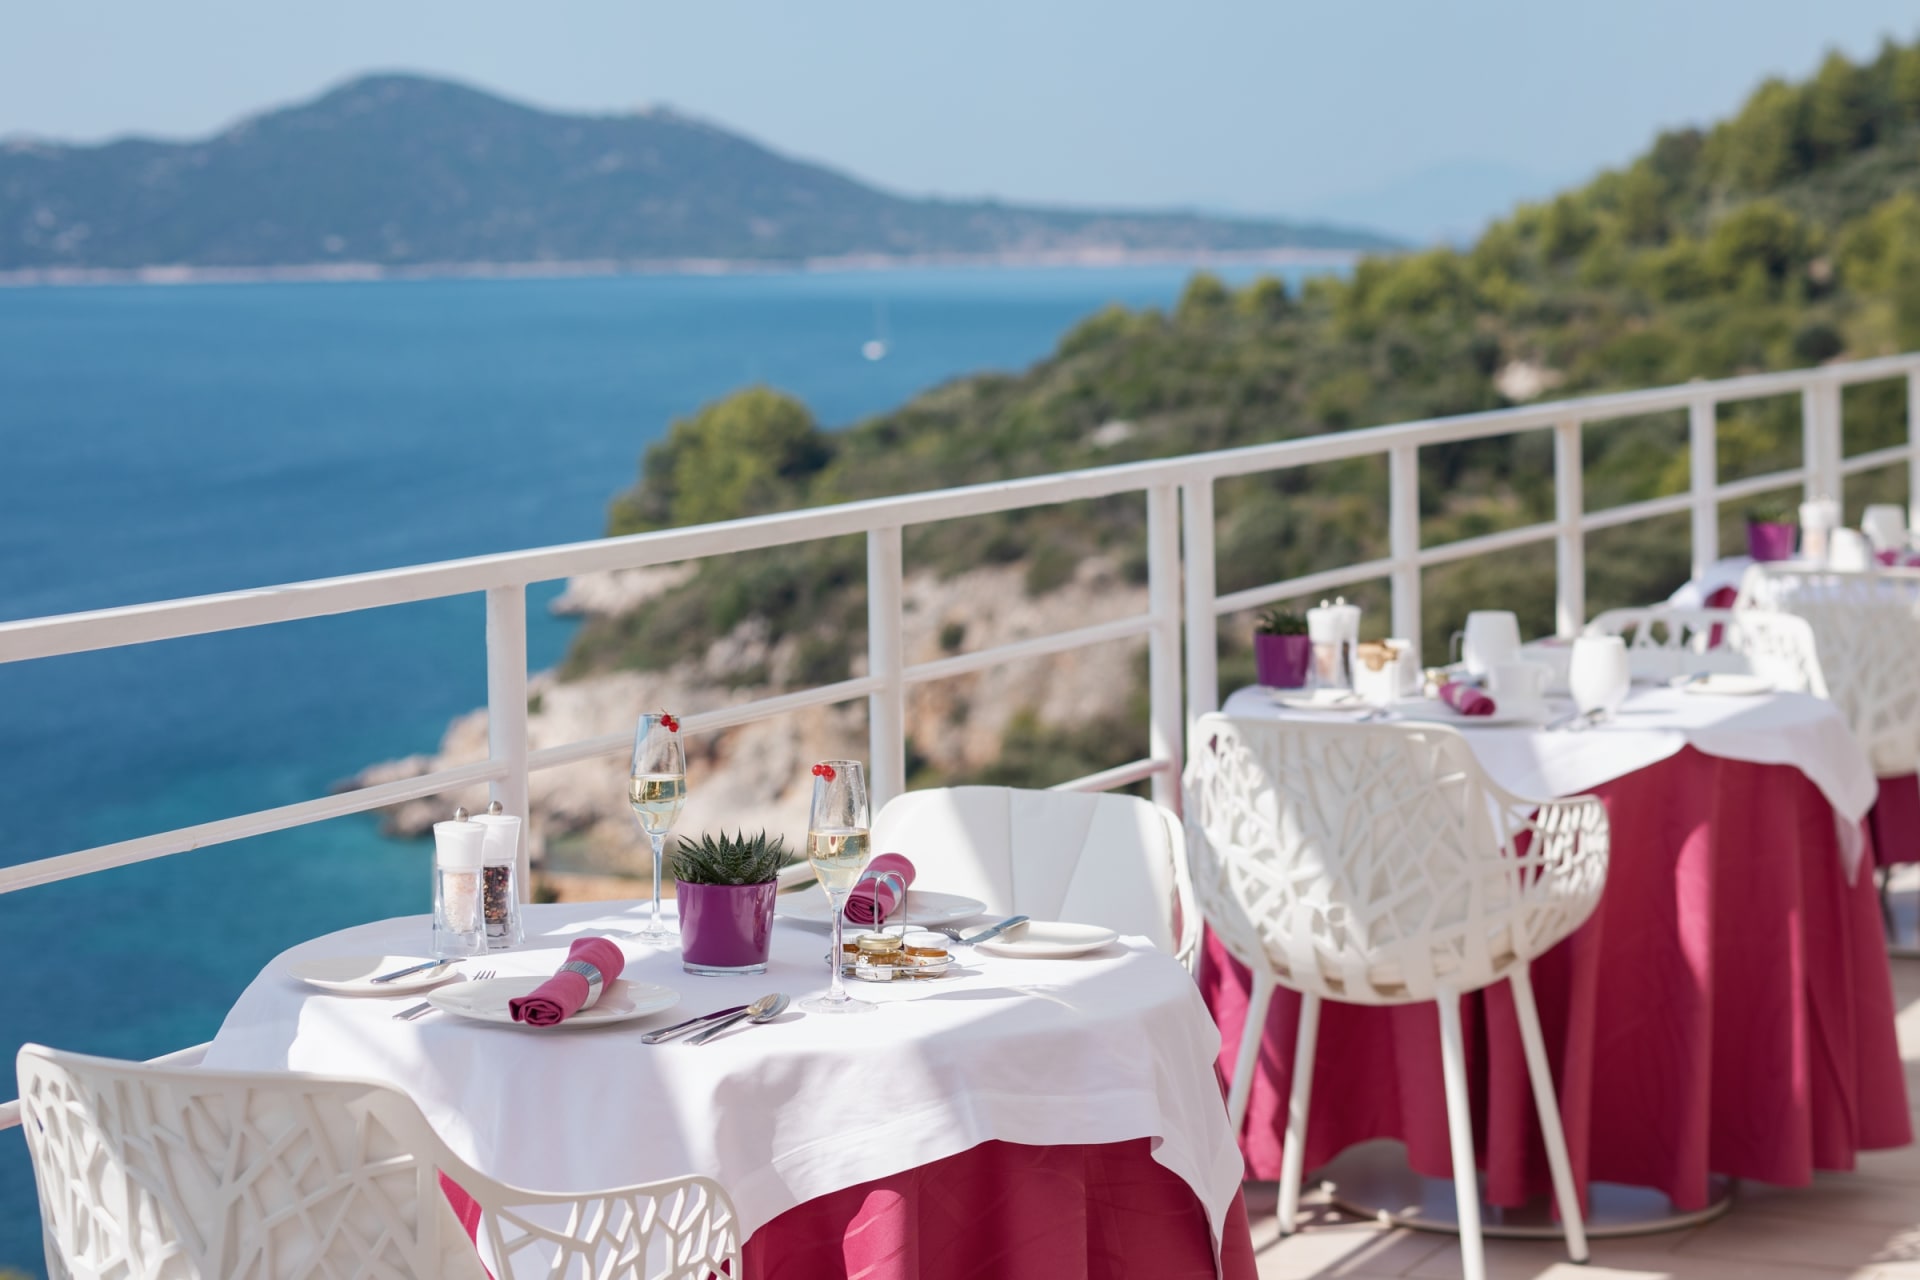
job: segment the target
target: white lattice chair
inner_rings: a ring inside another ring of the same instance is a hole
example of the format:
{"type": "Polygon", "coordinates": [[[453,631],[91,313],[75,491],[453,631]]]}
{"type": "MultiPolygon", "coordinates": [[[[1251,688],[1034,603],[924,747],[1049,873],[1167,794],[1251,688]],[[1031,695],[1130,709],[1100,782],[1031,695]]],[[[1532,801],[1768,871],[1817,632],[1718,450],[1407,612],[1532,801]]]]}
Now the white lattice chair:
{"type": "Polygon", "coordinates": [[[1241,720],[1210,713],[1195,725],[1187,773],[1186,813],[1194,891],[1207,920],[1227,950],[1252,972],[1253,986],[1228,1103],[1236,1132],[1244,1117],[1272,993],[1279,984],[1302,994],[1282,1165],[1278,1223],[1291,1232],[1297,1210],[1321,1000],[1375,1005],[1435,1001],[1442,1035],[1444,1083],[1465,1271],[1470,1280],[1484,1277],[1476,1170],[1460,1017],[1461,996],[1508,978],[1570,1254],[1578,1262],[1588,1257],[1583,1224],[1529,976],[1529,963],[1583,923],[1599,901],[1608,862],[1608,819],[1598,799],[1532,800],[1506,793],[1485,775],[1460,733],[1444,726],[1241,720]]]}
{"type": "Polygon", "coordinates": [[[1191,969],[1197,955],[1201,918],[1193,903],[1180,817],[1147,800],[1129,796],[978,786],[913,791],[894,797],[874,820],[874,852],[900,852],[914,860],[919,885],[980,898],[990,912],[1097,925],[1148,938],[1191,969]]]}
{"type": "Polygon", "coordinates": [[[1595,617],[1585,629],[1589,634],[1622,636],[1631,656],[1651,652],[1672,656],[1674,675],[1724,671],[1749,673],[1765,677],[1783,690],[1828,698],[1828,687],[1821,668],[1814,632],[1806,621],[1791,614],[1757,609],[1692,608],[1663,605],[1610,610],[1595,617]]]}
{"type": "Polygon", "coordinates": [[[1920,764],[1920,573],[1899,568],[1856,573],[1758,563],[1746,573],[1736,605],[1737,609],[1775,611],[1803,619],[1811,627],[1828,698],[1838,706],[1881,778],[1913,774],[1920,764]]]}
{"type": "Polygon", "coordinates": [[[408,1097],[385,1084],[296,1074],[234,1073],[127,1063],[27,1045],[17,1058],[22,1121],[38,1185],[49,1275],[126,1280],[484,1280],[488,1273],[440,1189],[442,1171],[482,1207],[481,1234],[497,1276],[549,1280],[700,1280],[741,1274],[737,1216],[724,1191],[708,1178],[688,1177],[583,1195],[542,1194],[511,1188],[475,1171],[443,1144],[408,1097]]]}

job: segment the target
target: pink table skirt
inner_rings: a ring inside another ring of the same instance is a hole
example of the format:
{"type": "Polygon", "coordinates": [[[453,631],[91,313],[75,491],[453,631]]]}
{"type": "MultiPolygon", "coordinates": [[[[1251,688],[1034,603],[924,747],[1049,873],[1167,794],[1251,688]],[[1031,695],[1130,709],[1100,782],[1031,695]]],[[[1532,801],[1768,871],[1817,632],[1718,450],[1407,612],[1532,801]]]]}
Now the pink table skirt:
{"type": "MultiPolygon", "coordinates": [[[[747,1280],[1039,1280],[1212,1280],[1216,1274],[1208,1218],[1184,1180],[1154,1161],[1147,1139],[1112,1144],[1044,1147],[991,1141],[932,1164],[819,1197],[786,1212],[754,1233],[743,1249],[747,1280]]],[[[1236,1197],[1224,1229],[1221,1280],[1255,1280],[1256,1271],[1244,1202],[1236,1197]]],[[[444,1177],[443,1188],[470,1234],[478,1225],[477,1205],[444,1177]]]]}
{"type": "MultiPolygon", "coordinates": [[[[1847,1170],[1860,1150],[1904,1145],[1911,1136],[1889,973],[1872,876],[1843,879],[1831,807],[1796,769],[1720,759],[1689,750],[1597,789],[1610,814],[1613,854],[1603,903],[1586,925],[1533,965],[1534,981],[1576,1178],[1657,1188],[1683,1210],[1706,1205],[1710,1173],[1802,1186],[1816,1169],[1847,1170]]],[[[1416,1171],[1450,1178],[1437,1016],[1432,1004],[1384,1008],[1325,1003],[1322,1012],[1306,1158],[1310,1170],[1354,1143],[1381,1137],[1404,1140],[1416,1171]]],[[[1550,1188],[1509,989],[1504,982],[1464,1002],[1477,1149],[1492,1203],[1514,1206],[1550,1188]]],[[[1282,989],[1272,1003],[1242,1142],[1251,1177],[1278,1177],[1299,998],[1282,989]]],[[[1223,1035],[1222,1069],[1231,1074],[1245,1016],[1249,977],[1209,934],[1201,985],[1223,1035]]]]}
{"type": "Polygon", "coordinates": [[[1882,866],[1900,863],[1920,862],[1920,775],[1910,774],[1880,779],[1876,804],[1869,814],[1868,823],[1874,846],[1876,864],[1882,866]]]}

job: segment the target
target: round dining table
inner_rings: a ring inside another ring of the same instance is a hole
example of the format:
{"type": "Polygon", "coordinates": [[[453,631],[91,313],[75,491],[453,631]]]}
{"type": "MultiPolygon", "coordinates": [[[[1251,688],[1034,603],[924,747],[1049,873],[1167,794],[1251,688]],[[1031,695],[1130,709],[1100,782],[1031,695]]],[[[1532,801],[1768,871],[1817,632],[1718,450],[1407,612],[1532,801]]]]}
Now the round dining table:
{"type": "Polygon", "coordinates": [[[627,958],[623,980],[664,985],[681,994],[677,1006],[621,1023],[540,1028],[484,1022],[437,1010],[410,1022],[393,1016],[422,997],[337,995],[300,983],[287,967],[319,957],[419,953],[430,933],[424,916],[375,922],[308,941],[274,959],[242,993],[208,1049],[206,1066],[230,1070],[289,1070],[375,1079],[405,1090],[452,1149],[482,1172],[522,1189],[585,1192],[693,1173],[716,1178],[737,1206],[752,1280],[1130,1277],[1253,1280],[1254,1262],[1240,1186],[1243,1170],[1213,1065],[1218,1036],[1190,974],[1144,939],[1128,937],[1072,959],[1000,959],[955,947],[958,973],[932,980],[849,986],[877,1010],[858,1017],[789,1012],[699,1044],[643,1042],[646,1032],[780,990],[799,998],[826,985],[826,930],[777,917],[768,971],[758,975],[694,976],[683,972],[677,942],[655,947],[626,936],[643,922],[638,903],[528,906],[525,945],[462,964],[506,976],[552,974],[581,935],[613,936],[627,958]]]}
{"type": "MultiPolygon", "coordinates": [[[[1877,796],[1871,767],[1833,705],[1805,695],[1705,696],[1674,688],[1638,686],[1613,718],[1588,728],[1579,720],[1481,726],[1449,714],[1493,779],[1521,797],[1598,795],[1609,813],[1611,855],[1605,891],[1593,916],[1531,969],[1573,1167],[1584,1196],[1592,1183],[1655,1189],[1675,1216],[1708,1209],[1729,1177],[1804,1186],[1815,1170],[1850,1170],[1858,1151],[1903,1145],[1912,1139],[1891,987],[1863,819],[1877,796]]],[[[1451,1178],[1437,1016],[1431,1006],[1366,1007],[1328,1003],[1322,1010],[1304,1163],[1313,1170],[1369,1139],[1398,1139],[1413,1170],[1432,1179],[1451,1178]]],[[[1486,1201],[1506,1211],[1540,1202],[1551,1188],[1509,990],[1502,982],[1465,1001],[1472,1106],[1486,1201]]],[[[1278,1177],[1299,1000],[1283,989],[1271,1004],[1242,1141],[1252,1177],[1278,1177]]],[[[1223,1034],[1222,1069],[1231,1074],[1245,1018],[1250,977],[1209,936],[1201,984],[1223,1034]]],[[[1290,710],[1264,689],[1241,690],[1226,703],[1226,714],[1250,718],[1315,714],[1290,710]]]]}

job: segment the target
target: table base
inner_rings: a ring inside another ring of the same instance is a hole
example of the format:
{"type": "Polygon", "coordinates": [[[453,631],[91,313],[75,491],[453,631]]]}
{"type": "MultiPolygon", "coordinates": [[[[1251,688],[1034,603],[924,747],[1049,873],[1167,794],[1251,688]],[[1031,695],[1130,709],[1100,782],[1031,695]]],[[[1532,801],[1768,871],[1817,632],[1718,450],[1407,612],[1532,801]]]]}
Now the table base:
{"type": "MultiPolygon", "coordinates": [[[[1403,1227],[1457,1235],[1459,1228],[1453,1180],[1421,1176],[1408,1165],[1403,1144],[1389,1140],[1358,1144],[1319,1171],[1317,1181],[1328,1184],[1333,1204],[1345,1212],[1403,1227]]],[[[1694,1211],[1675,1210],[1669,1198],[1658,1190],[1604,1182],[1591,1182],[1585,1224],[1589,1238],[1608,1238],[1650,1234],[1688,1228],[1726,1214],[1732,1203],[1732,1179],[1710,1174],[1708,1206],[1694,1211]]],[[[1496,1238],[1561,1239],[1564,1234],[1547,1196],[1538,1197],[1519,1208],[1491,1205],[1482,1196],[1480,1209],[1483,1235],[1496,1238]]]]}

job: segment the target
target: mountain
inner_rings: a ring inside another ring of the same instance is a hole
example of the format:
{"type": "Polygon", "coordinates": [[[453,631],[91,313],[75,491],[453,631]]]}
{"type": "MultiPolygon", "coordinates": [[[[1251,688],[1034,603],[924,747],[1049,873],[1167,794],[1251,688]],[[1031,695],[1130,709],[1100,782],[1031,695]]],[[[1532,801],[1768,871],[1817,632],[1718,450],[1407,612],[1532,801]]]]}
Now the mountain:
{"type": "Polygon", "coordinates": [[[1373,187],[1315,201],[1306,210],[1313,217],[1335,223],[1372,227],[1415,244],[1469,243],[1491,222],[1521,201],[1546,198],[1569,183],[1531,170],[1492,161],[1461,159],[1432,165],[1373,187]]]}
{"type": "Polygon", "coordinates": [[[489,263],[633,263],[699,259],[782,263],[829,256],[991,257],[1387,248],[1392,242],[1367,231],[1190,214],[1031,208],[994,202],[905,198],[666,110],[592,117],[543,111],[455,84],[403,74],[360,78],[305,104],[254,116],[208,140],[183,143],[129,139],[86,147],[17,139],[0,144],[0,271],[171,266],[242,268],[368,264],[391,267],[489,263]]]}

